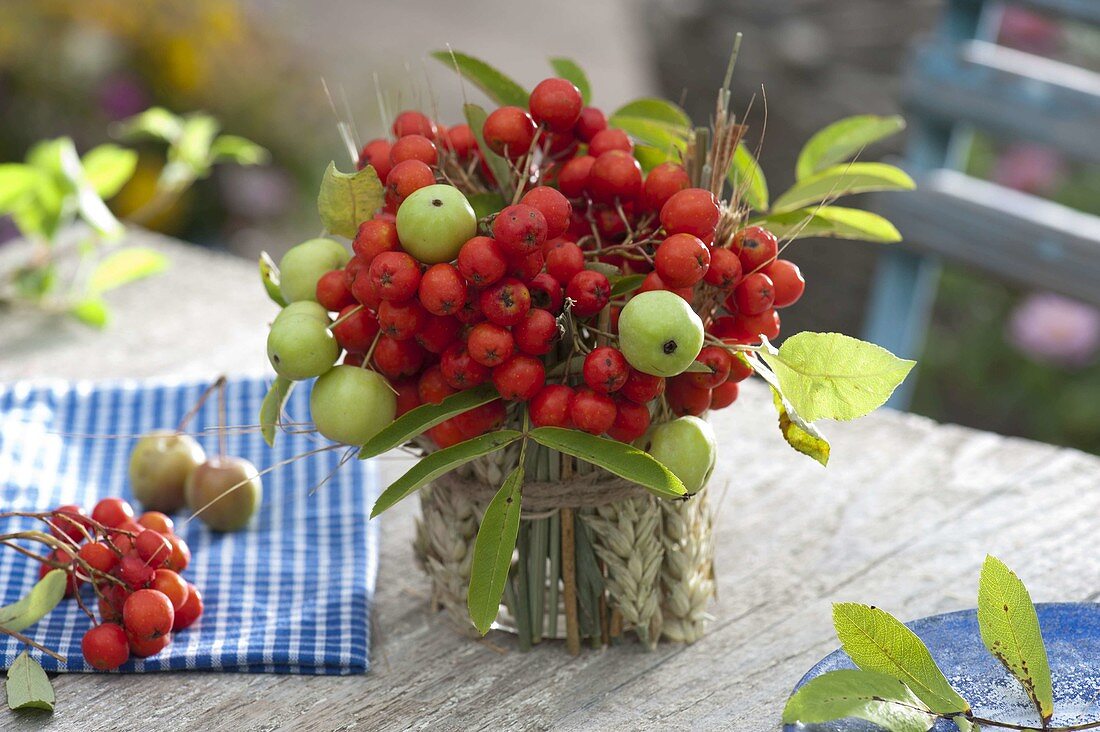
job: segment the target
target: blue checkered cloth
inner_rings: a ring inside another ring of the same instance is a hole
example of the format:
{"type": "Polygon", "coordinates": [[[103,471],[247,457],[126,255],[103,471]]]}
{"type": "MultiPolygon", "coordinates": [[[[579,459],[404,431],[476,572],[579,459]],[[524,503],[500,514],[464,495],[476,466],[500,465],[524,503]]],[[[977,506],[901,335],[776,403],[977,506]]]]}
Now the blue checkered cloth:
{"type": "MultiPolygon", "coordinates": [[[[183,576],[200,587],[206,607],[201,619],[154,657],[129,661],[122,671],[200,669],[309,674],[350,674],[369,670],[369,620],[378,560],[378,529],[367,517],[379,487],[373,463],[351,458],[336,471],[345,451],[324,452],[277,469],[263,477],[263,503],[251,525],[244,531],[219,535],[197,520],[178,528],[185,515],[176,516],[177,528],[194,555],[183,576]],[[311,496],[310,489],[335,470],[335,474],[311,496]]],[[[72,503],[90,509],[100,497],[129,496],[128,457],[137,435],[155,428],[173,428],[209,384],[128,382],[92,383],[18,382],[0,385],[0,507],[7,511],[41,511],[72,503]],[[120,440],[88,437],[122,434],[120,440]]],[[[64,664],[32,651],[48,671],[91,672],[83,660],[79,642],[91,623],[73,600],[67,600],[25,633],[68,658],[64,664]]],[[[251,460],[260,470],[325,444],[314,435],[280,434],[272,451],[254,431],[229,431],[227,453],[251,460]]],[[[268,384],[261,377],[230,380],[226,396],[229,425],[255,425],[268,384]]],[[[37,579],[38,565],[12,550],[0,546],[0,606],[24,596],[37,579]]],[[[188,427],[211,454],[217,450],[217,400],[212,396],[188,427]]],[[[308,389],[298,388],[286,407],[292,419],[304,420],[308,414],[308,389]]],[[[8,667],[24,648],[11,637],[0,636],[0,667],[8,667]]],[[[0,519],[0,534],[42,524],[34,520],[0,519]]]]}

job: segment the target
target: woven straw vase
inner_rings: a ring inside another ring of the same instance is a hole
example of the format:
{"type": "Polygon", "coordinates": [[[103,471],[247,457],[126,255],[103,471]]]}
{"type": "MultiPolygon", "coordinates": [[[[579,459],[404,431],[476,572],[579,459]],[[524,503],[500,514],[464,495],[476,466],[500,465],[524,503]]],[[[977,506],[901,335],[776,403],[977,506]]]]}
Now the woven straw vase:
{"type": "MultiPolygon", "coordinates": [[[[583,643],[596,647],[618,642],[631,632],[650,648],[662,640],[691,643],[703,635],[708,619],[707,606],[714,593],[712,517],[705,489],[685,500],[665,500],[596,467],[540,446],[528,450],[519,538],[501,609],[494,627],[516,633],[523,650],[546,639],[564,639],[569,652],[578,654],[583,643]]],[[[467,612],[467,594],[476,535],[483,511],[520,455],[517,446],[473,462],[420,490],[421,514],[416,526],[415,553],[430,580],[432,608],[443,612],[459,631],[477,637],[467,612]]]]}

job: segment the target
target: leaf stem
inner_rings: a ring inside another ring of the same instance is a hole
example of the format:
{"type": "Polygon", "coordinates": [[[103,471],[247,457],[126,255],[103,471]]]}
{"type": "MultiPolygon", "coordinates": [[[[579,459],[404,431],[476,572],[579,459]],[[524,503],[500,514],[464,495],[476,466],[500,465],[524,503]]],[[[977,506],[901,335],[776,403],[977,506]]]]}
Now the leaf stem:
{"type": "Polygon", "coordinates": [[[10,636],[23,643],[36,649],[62,663],[65,663],[67,659],[59,654],[28,637],[22,634],[0,626],[0,633],[10,636]]]}

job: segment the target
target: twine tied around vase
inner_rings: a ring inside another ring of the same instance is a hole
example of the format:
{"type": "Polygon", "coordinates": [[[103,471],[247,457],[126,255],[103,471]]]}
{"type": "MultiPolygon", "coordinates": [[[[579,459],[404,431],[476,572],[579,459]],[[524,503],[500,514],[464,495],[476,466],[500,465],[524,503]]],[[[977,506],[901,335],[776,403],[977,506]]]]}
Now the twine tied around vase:
{"type": "MultiPolygon", "coordinates": [[[[551,482],[525,481],[523,487],[523,513],[553,512],[561,508],[589,508],[602,506],[646,494],[645,489],[633,482],[602,471],[595,471],[585,475],[575,475],[567,479],[551,482]]],[[[434,480],[433,484],[440,489],[457,493],[481,505],[487,504],[495,495],[499,487],[480,480],[449,473],[434,480]]]]}

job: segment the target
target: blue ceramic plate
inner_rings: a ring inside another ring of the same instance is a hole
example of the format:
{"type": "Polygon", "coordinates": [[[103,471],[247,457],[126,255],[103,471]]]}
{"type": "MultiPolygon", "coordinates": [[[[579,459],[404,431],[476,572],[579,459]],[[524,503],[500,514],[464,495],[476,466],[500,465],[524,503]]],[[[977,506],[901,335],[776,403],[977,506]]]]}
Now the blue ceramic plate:
{"type": "MultiPolygon", "coordinates": [[[[967,610],[917,620],[907,624],[925,643],[950,682],[971,705],[976,715],[989,719],[1026,725],[1038,725],[1038,719],[1022,688],[988,652],[980,639],[975,610],[967,610]]],[[[1038,604],[1037,611],[1048,652],[1052,672],[1055,704],[1054,725],[1071,725],[1100,720],[1100,604],[1067,603],[1063,604],[1038,604]]],[[[786,732],[808,731],[862,732],[882,729],[861,720],[842,720],[828,724],[805,726],[787,725],[786,732]]],[[[796,690],[812,679],[830,671],[855,667],[843,651],[837,650],[813,667],[796,686],[796,690]]],[[[957,727],[949,721],[940,721],[934,728],[935,732],[953,732],[957,727]]]]}

